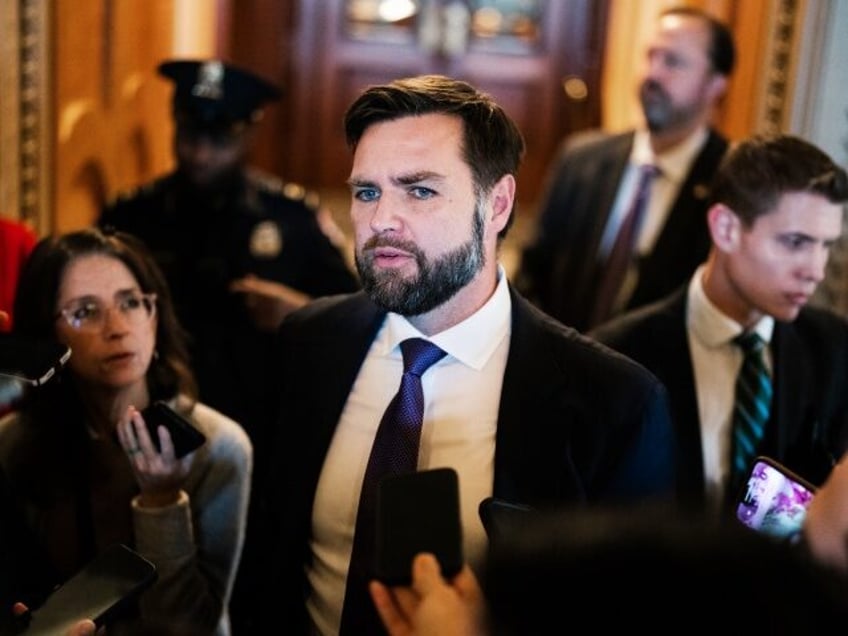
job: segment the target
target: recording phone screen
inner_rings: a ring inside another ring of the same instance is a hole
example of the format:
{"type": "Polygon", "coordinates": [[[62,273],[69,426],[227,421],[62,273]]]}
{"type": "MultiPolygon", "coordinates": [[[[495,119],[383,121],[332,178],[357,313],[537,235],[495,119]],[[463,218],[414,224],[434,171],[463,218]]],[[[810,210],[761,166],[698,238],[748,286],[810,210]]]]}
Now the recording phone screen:
{"type": "Polygon", "coordinates": [[[789,539],[796,535],[802,528],[807,508],[815,493],[815,487],[772,460],[760,457],[755,462],[746,484],[737,502],[736,515],[741,522],[751,528],[780,539],[789,539]]]}

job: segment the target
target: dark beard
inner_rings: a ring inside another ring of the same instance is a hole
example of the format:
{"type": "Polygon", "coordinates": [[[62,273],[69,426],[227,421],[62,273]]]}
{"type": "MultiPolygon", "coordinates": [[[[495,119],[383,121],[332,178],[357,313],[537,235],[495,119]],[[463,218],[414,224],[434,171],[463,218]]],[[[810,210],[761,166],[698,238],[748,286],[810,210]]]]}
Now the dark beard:
{"type": "Polygon", "coordinates": [[[472,235],[468,242],[433,261],[429,261],[422,251],[413,243],[376,236],[368,240],[357,254],[355,260],[363,288],[375,303],[386,310],[406,316],[417,316],[428,312],[445,303],[470,282],[486,263],[483,247],[483,223],[479,204],[473,216],[472,235]],[[419,270],[418,275],[411,279],[404,278],[398,271],[386,271],[376,272],[373,266],[373,248],[389,246],[404,250],[413,255],[419,270]]]}
{"type": "Polygon", "coordinates": [[[690,124],[696,116],[697,108],[691,104],[685,106],[675,105],[666,91],[658,84],[652,81],[646,80],[640,87],[639,96],[648,129],[652,132],[658,133],[690,124]]]}

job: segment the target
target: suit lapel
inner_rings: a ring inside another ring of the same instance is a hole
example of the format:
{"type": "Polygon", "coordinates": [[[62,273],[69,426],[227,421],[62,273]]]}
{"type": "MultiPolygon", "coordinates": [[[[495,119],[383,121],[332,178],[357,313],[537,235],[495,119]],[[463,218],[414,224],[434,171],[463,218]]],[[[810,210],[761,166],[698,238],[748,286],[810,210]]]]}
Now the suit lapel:
{"type": "Polygon", "coordinates": [[[791,324],[776,321],[771,346],[773,357],[774,403],[766,435],[764,451],[778,458],[785,457],[788,449],[799,436],[805,417],[804,411],[808,400],[806,388],[807,377],[814,377],[807,370],[804,362],[807,358],[804,347],[791,324]]]}
{"type": "Polygon", "coordinates": [[[556,365],[545,337],[548,330],[539,323],[541,316],[510,288],[512,303],[512,330],[508,357],[502,387],[497,424],[494,496],[516,501],[562,497],[572,500],[579,500],[583,493],[562,491],[580,482],[576,476],[570,480],[564,479],[563,474],[567,472],[567,426],[551,426],[561,412],[550,407],[559,400],[567,400],[568,391],[563,382],[564,370],[556,365]]]}
{"type": "Polygon", "coordinates": [[[703,496],[704,486],[703,449],[695,379],[686,326],[686,287],[674,294],[666,304],[664,312],[666,316],[664,325],[656,325],[664,335],[663,344],[657,347],[655,365],[649,365],[665,385],[668,391],[673,421],[677,437],[680,489],[688,495],[703,496]]]}

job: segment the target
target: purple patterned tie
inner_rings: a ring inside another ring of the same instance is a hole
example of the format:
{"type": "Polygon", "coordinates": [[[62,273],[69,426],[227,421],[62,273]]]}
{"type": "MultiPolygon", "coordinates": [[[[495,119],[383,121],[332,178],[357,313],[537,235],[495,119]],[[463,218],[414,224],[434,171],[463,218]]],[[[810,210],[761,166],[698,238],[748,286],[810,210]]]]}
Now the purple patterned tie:
{"type": "Polygon", "coordinates": [[[653,165],[647,164],[640,167],[640,176],[633,199],[621,225],[602,272],[591,321],[593,326],[603,323],[613,315],[617,299],[631,263],[636,242],[647,205],[652,181],[659,173],[659,169],[653,165]]]}
{"type": "Polygon", "coordinates": [[[368,581],[372,576],[375,547],[376,503],[377,485],[385,475],[416,471],[424,404],[421,376],[431,366],[447,354],[438,347],[422,338],[411,338],[400,343],[404,361],[404,370],[399,390],[388,406],[381,420],[372,448],[362,485],[340,631],[341,635],[360,636],[385,633],[367,589],[368,581]]]}

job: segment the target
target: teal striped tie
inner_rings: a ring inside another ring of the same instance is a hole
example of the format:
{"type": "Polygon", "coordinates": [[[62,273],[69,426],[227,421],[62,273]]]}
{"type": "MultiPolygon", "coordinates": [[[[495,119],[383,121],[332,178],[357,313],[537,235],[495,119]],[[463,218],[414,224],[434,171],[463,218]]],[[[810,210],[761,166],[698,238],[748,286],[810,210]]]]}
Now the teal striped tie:
{"type": "Polygon", "coordinates": [[[772,382],[763,357],[765,342],[754,332],[744,332],[733,340],[743,350],[744,358],[736,383],[735,404],[733,419],[732,460],[733,483],[737,483],[748,471],[751,461],[757,455],[757,448],[763,436],[766,423],[769,417],[772,397],[772,382]]]}

